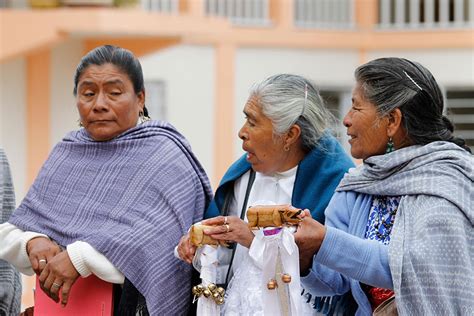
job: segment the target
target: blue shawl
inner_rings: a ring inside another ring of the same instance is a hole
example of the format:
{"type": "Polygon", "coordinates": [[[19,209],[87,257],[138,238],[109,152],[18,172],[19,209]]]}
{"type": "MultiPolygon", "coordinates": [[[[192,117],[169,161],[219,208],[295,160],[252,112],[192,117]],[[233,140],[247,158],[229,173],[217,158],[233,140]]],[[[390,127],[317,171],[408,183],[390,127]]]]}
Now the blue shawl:
{"type": "Polygon", "coordinates": [[[173,249],[190,225],[200,219],[212,196],[208,178],[184,137],[167,123],[152,121],[137,126],[107,142],[95,142],[84,129],[69,133],[52,151],[22,203],[10,218],[9,222],[24,230],[43,233],[64,246],[77,241],[85,241],[106,256],[145,297],[150,314],[183,315],[190,307],[184,303],[190,301],[191,266],[174,257],[173,249]]]}
{"type": "MultiPolygon", "coordinates": [[[[316,147],[310,152],[305,157],[300,163],[297,172],[292,197],[292,205],[298,208],[307,209],[311,211],[312,217],[320,222],[324,223],[324,211],[340,181],[348,169],[354,166],[353,162],[347,155],[334,137],[327,135],[321,139],[316,147]]],[[[207,218],[217,216],[222,213],[222,208],[227,192],[233,189],[234,182],[251,168],[244,155],[233,164],[228,170],[221,181],[214,198],[204,216],[207,218]]]]}

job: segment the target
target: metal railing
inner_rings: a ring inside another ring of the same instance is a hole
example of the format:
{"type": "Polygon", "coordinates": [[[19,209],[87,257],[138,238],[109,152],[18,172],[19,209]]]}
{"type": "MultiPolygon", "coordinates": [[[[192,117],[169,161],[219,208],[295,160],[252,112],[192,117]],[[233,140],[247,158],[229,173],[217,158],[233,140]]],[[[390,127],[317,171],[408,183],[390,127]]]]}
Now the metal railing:
{"type": "Polygon", "coordinates": [[[308,28],[337,29],[345,29],[354,27],[354,0],[294,0],[293,6],[294,10],[294,23],[297,27],[308,28]]]}
{"type": "Polygon", "coordinates": [[[387,29],[402,29],[441,28],[472,27],[474,24],[474,0],[383,0],[379,0],[379,27],[387,29]]]}

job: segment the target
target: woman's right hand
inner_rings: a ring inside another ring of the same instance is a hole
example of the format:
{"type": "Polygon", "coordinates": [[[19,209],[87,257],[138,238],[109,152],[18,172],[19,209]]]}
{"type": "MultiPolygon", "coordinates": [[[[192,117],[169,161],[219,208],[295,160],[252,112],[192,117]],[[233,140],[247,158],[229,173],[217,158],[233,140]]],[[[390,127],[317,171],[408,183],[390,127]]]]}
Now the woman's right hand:
{"type": "Polygon", "coordinates": [[[26,246],[28,255],[32,268],[37,275],[40,275],[42,271],[48,262],[57,254],[61,252],[61,249],[58,244],[57,244],[46,237],[37,237],[28,241],[26,246]]]}
{"type": "Polygon", "coordinates": [[[178,253],[180,258],[184,261],[190,264],[191,264],[194,257],[196,251],[196,247],[195,246],[191,244],[189,234],[185,234],[181,239],[178,245],[178,253]]]}

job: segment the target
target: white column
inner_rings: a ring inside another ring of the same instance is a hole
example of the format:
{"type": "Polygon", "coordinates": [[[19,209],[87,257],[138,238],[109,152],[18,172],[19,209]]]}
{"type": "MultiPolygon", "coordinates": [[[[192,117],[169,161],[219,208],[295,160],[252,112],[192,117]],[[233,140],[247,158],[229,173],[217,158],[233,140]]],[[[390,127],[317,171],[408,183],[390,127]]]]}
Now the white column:
{"type": "Polygon", "coordinates": [[[466,3],[462,0],[455,0],[454,3],[454,22],[456,25],[460,25],[464,24],[464,3],[466,3]]]}
{"type": "Polygon", "coordinates": [[[440,24],[445,25],[447,25],[449,22],[449,0],[439,0],[439,19],[440,24]]]}
{"type": "Polygon", "coordinates": [[[411,0],[409,4],[410,18],[409,17],[410,25],[411,27],[416,28],[419,26],[420,18],[420,0],[411,0]]]}
{"type": "Polygon", "coordinates": [[[424,8],[425,26],[430,27],[434,22],[434,0],[425,0],[424,4],[425,6],[424,8]]]}
{"type": "Polygon", "coordinates": [[[395,0],[395,23],[397,27],[403,27],[405,23],[405,0],[395,0]]]}
{"type": "Polygon", "coordinates": [[[381,0],[380,3],[381,18],[380,22],[380,26],[383,27],[389,27],[391,23],[390,16],[391,18],[391,14],[390,0],[381,0]]]}

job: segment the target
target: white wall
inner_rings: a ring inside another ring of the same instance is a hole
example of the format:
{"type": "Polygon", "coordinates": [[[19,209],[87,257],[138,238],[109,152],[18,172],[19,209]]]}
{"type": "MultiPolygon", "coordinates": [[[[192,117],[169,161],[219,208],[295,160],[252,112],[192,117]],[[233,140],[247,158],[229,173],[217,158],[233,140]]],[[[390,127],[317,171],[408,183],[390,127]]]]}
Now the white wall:
{"type": "Polygon", "coordinates": [[[24,195],[26,190],[26,125],[26,63],[24,59],[15,59],[15,60],[0,64],[0,146],[4,148],[10,163],[14,186],[17,205],[24,195]]]}
{"type": "Polygon", "coordinates": [[[407,50],[385,51],[373,51],[367,54],[369,59],[373,59],[383,57],[403,57],[420,63],[431,71],[433,75],[441,86],[445,88],[456,87],[474,87],[474,49],[431,49],[429,50],[407,50]]]}
{"type": "Polygon", "coordinates": [[[350,91],[353,83],[353,71],[359,62],[358,52],[349,50],[325,50],[323,49],[315,50],[279,49],[243,48],[238,50],[236,57],[235,112],[235,131],[234,146],[235,156],[238,157],[243,154],[241,147],[241,141],[237,138],[237,133],[244,121],[243,108],[248,97],[248,93],[251,86],[255,83],[262,81],[269,76],[280,73],[289,73],[303,76],[313,81],[319,89],[334,89],[350,91]]]}
{"type": "Polygon", "coordinates": [[[165,49],[140,58],[144,74],[145,80],[160,80],[165,82],[166,88],[167,120],[179,130],[189,141],[195,154],[203,165],[210,179],[213,177],[214,134],[214,111],[215,95],[214,91],[215,81],[214,47],[181,45],[165,49]]]}
{"type": "Polygon", "coordinates": [[[79,40],[70,40],[57,46],[52,50],[51,57],[51,102],[50,115],[51,119],[50,134],[50,141],[51,147],[61,140],[69,131],[78,129],[78,120],[79,116],[76,107],[76,103],[73,94],[73,80],[76,68],[81,59],[83,50],[82,45],[79,40]]]}

